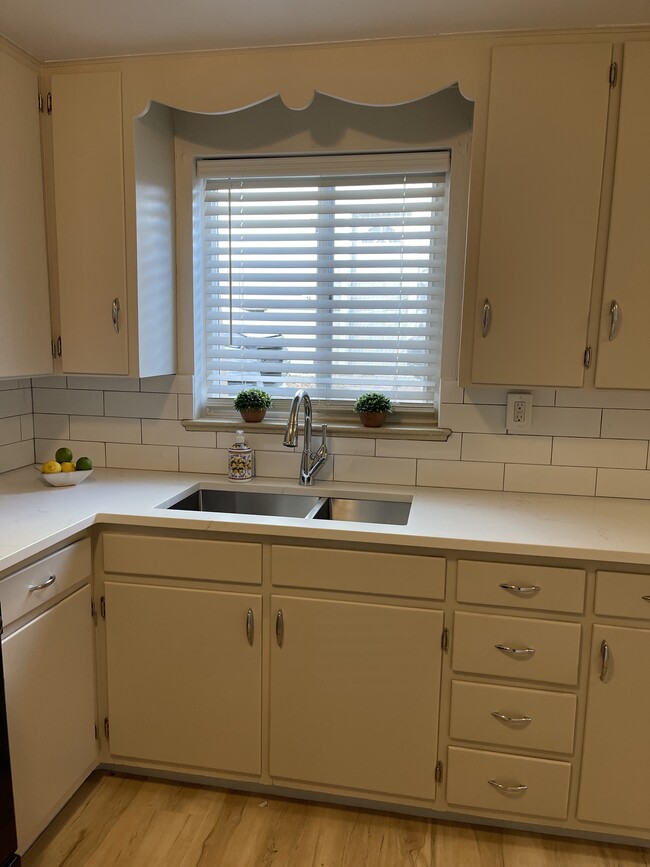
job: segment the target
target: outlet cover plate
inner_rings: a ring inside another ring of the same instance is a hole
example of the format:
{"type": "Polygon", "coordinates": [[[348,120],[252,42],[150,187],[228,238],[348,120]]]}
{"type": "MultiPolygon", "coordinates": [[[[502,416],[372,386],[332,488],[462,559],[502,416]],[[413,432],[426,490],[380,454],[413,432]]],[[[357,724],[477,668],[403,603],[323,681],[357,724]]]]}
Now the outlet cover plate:
{"type": "Polygon", "coordinates": [[[508,433],[517,433],[530,430],[532,422],[532,412],[533,402],[531,393],[517,392],[512,392],[507,394],[506,421],[506,429],[508,433]]]}

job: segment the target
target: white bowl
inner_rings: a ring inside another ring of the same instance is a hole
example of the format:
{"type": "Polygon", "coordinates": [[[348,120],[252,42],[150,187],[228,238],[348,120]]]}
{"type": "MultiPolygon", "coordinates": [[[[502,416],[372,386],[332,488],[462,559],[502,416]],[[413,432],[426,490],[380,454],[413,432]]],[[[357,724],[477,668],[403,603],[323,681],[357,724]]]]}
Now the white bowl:
{"type": "Polygon", "coordinates": [[[50,485],[55,487],[68,486],[73,486],[82,482],[92,474],[93,470],[53,473],[41,473],[43,480],[50,485]]]}

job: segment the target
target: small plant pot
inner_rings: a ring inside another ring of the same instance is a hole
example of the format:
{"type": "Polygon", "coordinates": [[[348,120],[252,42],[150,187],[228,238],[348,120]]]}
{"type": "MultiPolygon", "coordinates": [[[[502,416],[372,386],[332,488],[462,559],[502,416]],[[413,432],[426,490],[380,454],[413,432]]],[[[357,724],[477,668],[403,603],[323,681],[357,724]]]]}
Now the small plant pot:
{"type": "Polygon", "coordinates": [[[243,420],[248,423],[254,423],[261,422],[264,418],[266,414],[266,409],[248,409],[244,410],[240,410],[240,414],[243,420]]]}
{"type": "Polygon", "coordinates": [[[368,427],[375,427],[373,428],[381,427],[385,422],[387,414],[386,412],[367,412],[361,411],[359,414],[360,420],[363,426],[368,427]]]}

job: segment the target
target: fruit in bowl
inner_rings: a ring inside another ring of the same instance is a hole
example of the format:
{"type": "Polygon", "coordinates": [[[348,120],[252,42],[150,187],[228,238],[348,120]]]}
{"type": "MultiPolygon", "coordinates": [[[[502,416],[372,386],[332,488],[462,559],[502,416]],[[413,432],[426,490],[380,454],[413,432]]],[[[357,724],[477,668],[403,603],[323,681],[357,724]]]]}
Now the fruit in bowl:
{"type": "Polygon", "coordinates": [[[46,461],[41,468],[41,473],[45,481],[52,486],[71,486],[76,485],[85,480],[92,472],[93,467],[91,459],[87,457],[81,457],[74,461],[72,452],[69,448],[63,447],[58,449],[53,460],[46,461]]]}

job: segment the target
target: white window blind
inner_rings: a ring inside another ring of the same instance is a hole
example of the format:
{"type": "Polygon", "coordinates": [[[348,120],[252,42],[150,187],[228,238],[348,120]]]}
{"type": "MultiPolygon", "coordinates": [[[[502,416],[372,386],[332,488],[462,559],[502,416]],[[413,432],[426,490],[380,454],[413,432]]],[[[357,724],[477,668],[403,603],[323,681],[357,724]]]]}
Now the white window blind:
{"type": "Polygon", "coordinates": [[[203,179],[203,234],[205,357],[208,399],[231,398],[243,387],[260,386],[277,398],[291,397],[297,388],[306,387],[313,399],[333,401],[355,398],[364,391],[382,391],[397,401],[432,404],[439,377],[446,243],[449,156],[446,152],[348,157],[203,160],[197,164],[197,175],[203,179]]]}

